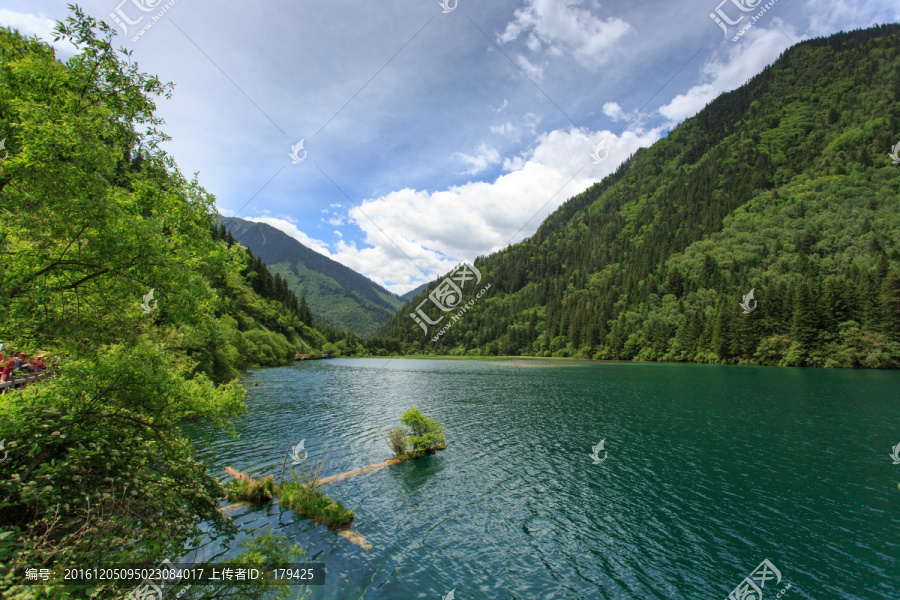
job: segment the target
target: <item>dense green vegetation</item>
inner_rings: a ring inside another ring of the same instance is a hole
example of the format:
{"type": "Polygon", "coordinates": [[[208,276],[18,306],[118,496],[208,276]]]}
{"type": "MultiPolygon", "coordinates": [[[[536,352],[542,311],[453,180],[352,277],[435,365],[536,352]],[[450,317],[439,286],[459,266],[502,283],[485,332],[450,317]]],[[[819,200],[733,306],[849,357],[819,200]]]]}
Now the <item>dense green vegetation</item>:
{"type": "Polygon", "coordinates": [[[402,460],[418,458],[446,449],[442,426],[435,420],[425,416],[415,407],[403,413],[400,420],[406,428],[393,428],[388,431],[389,443],[397,458],[402,460]]]}
{"type": "Polygon", "coordinates": [[[331,528],[339,528],[350,524],[354,517],[353,511],[344,507],[342,503],[327,496],[315,485],[292,481],[280,484],[275,491],[280,504],[331,528]]]}
{"type": "Polygon", "coordinates": [[[225,485],[226,492],[228,500],[234,502],[248,502],[256,504],[270,503],[275,496],[275,491],[276,485],[274,480],[274,476],[270,475],[262,479],[237,479],[225,485]]]}
{"type": "Polygon", "coordinates": [[[274,272],[284,279],[291,290],[307,299],[312,310],[316,315],[336,328],[347,330],[358,336],[367,336],[376,332],[378,328],[394,315],[403,302],[397,296],[358,273],[306,247],[295,239],[267,224],[251,222],[234,218],[223,218],[222,222],[235,239],[253,251],[274,272]]]}
{"type": "MultiPolygon", "coordinates": [[[[76,11],[58,33],[82,49],[63,65],[48,45],[0,28],[0,138],[5,138],[9,157],[0,166],[0,339],[26,352],[41,350],[68,357],[55,378],[0,397],[0,439],[6,440],[7,459],[0,467],[0,565],[16,568],[175,561],[204,533],[228,540],[237,530],[217,509],[225,490],[196,458],[193,445],[181,434],[180,423],[199,418],[225,426],[244,411],[244,391],[233,379],[246,366],[286,364],[296,352],[321,350],[327,337],[311,327],[309,311],[243,247],[225,242],[215,224],[214,198],[194,180],[186,180],[157,144],[166,139],[154,114],[156,98],[168,96],[172,87],[145,73],[111,46],[112,30],[76,11]],[[152,289],[156,300],[144,309],[140,301],[152,289]]],[[[7,576],[0,581],[2,598],[67,597],[61,585],[18,586],[7,576]]],[[[98,584],[95,597],[121,597],[124,590],[98,584]]],[[[265,541],[252,552],[277,551],[280,546],[265,541]]],[[[189,598],[213,594],[213,588],[193,588],[189,598]]],[[[254,597],[263,592],[247,589],[232,597],[254,597]]]]}
{"type": "Polygon", "coordinates": [[[281,505],[319,523],[335,529],[349,525],[355,516],[353,510],[348,509],[340,502],[325,495],[320,486],[320,475],[324,462],[312,469],[302,469],[300,473],[290,469],[295,481],[276,483],[272,475],[257,479],[235,471],[225,470],[236,478],[225,485],[228,499],[233,502],[241,501],[256,504],[268,504],[276,497],[281,505]]]}
{"type": "Polygon", "coordinates": [[[900,25],[890,25],[803,42],[785,52],[778,61],[736,91],[722,95],[650,148],[640,150],[611,176],[565,203],[545,221],[532,238],[475,262],[493,289],[435,343],[408,316],[424,294],[398,313],[372,343],[373,352],[547,356],[654,361],[736,362],[769,365],[892,368],[900,367],[900,169],[887,155],[900,136],[900,25]],[[738,303],[754,287],[758,307],[746,315],[738,303]]]}

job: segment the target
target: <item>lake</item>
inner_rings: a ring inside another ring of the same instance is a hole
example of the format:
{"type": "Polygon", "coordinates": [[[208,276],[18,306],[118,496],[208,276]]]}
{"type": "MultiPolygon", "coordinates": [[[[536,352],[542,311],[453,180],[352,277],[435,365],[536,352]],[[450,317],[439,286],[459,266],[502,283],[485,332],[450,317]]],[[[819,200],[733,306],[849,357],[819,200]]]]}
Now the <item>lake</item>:
{"type": "MultiPolygon", "coordinates": [[[[442,423],[449,449],[432,456],[328,485],[325,492],[357,512],[353,527],[374,547],[369,552],[276,504],[236,512],[235,519],[245,531],[280,531],[306,550],[308,559],[327,564],[327,585],[313,588],[312,599],[442,599],[454,589],[454,599],[724,599],[754,571],[765,598],[786,598],[859,600],[900,599],[900,467],[888,456],[900,439],[900,373],[888,372],[526,360],[493,361],[340,359],[249,372],[248,414],[236,421],[239,440],[218,432],[205,440],[197,428],[189,429],[218,475],[226,465],[247,472],[279,475],[286,448],[305,438],[310,462],[327,459],[323,477],[390,459],[386,430],[413,406],[442,423]],[[605,438],[605,444],[598,463],[589,454],[605,438]],[[768,569],[756,570],[766,559],[778,572],[768,569]]],[[[203,549],[203,556],[226,558],[228,552],[213,542],[203,549]]]]}

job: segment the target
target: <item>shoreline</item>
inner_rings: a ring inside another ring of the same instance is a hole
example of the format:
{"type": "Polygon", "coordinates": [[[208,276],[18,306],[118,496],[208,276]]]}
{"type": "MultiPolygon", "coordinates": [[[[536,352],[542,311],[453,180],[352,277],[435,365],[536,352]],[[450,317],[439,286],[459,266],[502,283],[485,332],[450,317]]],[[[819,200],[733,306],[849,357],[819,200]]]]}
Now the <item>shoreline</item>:
{"type": "MultiPolygon", "coordinates": [[[[644,365],[677,366],[751,368],[808,371],[812,370],[858,372],[894,372],[898,369],[887,369],[852,367],[796,366],[763,365],[748,363],[727,363],[723,364],[715,363],[659,361],[614,360],[559,357],[505,356],[470,356],[448,355],[386,355],[382,356],[339,356],[335,359],[355,360],[360,359],[374,359],[445,360],[499,362],[529,361],[556,362],[560,367],[565,365],[560,363],[569,363],[573,366],[580,365],[628,365],[639,366],[644,365]]],[[[258,369],[273,368],[275,367],[256,367],[258,369]]]]}

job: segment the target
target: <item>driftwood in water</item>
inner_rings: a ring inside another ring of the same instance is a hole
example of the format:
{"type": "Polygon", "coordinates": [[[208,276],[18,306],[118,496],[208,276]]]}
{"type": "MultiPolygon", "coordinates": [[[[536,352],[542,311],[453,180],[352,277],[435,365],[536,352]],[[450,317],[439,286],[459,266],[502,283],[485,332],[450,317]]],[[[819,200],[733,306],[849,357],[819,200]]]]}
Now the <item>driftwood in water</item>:
{"type": "Polygon", "coordinates": [[[403,462],[403,460],[394,458],[395,459],[390,459],[377,464],[367,466],[362,468],[339,474],[323,478],[318,480],[319,484],[324,485],[341,481],[356,475],[364,474],[403,462]]]}
{"type": "Polygon", "coordinates": [[[368,551],[372,549],[372,547],[361,534],[351,529],[343,529],[336,532],[336,534],[346,539],[352,543],[360,546],[363,550],[368,551]]]}
{"type": "Polygon", "coordinates": [[[245,481],[252,484],[256,482],[251,476],[238,471],[236,469],[229,467],[225,467],[224,471],[228,475],[234,479],[240,481],[245,481]]]}

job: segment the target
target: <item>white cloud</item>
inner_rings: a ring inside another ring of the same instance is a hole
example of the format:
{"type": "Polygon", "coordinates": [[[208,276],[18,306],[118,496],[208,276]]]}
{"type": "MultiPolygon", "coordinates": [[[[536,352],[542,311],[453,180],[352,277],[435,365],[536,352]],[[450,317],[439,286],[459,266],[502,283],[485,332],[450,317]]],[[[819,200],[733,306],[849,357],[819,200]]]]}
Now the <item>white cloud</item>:
{"type": "Polygon", "coordinates": [[[490,131],[495,134],[504,136],[511,135],[515,133],[517,129],[515,125],[511,122],[507,122],[498,126],[490,126],[490,131]]]}
{"type": "Polygon", "coordinates": [[[475,175],[482,172],[491,166],[499,164],[501,159],[498,151],[482,142],[476,149],[476,154],[470,155],[463,153],[459,153],[456,155],[464,161],[470,167],[464,174],[475,175]]]}
{"type": "Polygon", "coordinates": [[[526,133],[536,137],[537,133],[536,128],[542,119],[534,113],[528,112],[521,117],[518,124],[508,121],[500,125],[489,127],[491,133],[515,139],[519,139],[522,134],[526,133]]]}
{"type": "Polygon", "coordinates": [[[542,66],[536,65],[531,62],[524,55],[520,54],[516,56],[516,62],[522,71],[531,79],[536,82],[540,82],[543,78],[544,71],[542,66]]]}
{"type": "Polygon", "coordinates": [[[286,219],[267,216],[261,217],[245,217],[244,219],[248,221],[267,224],[281,231],[300,242],[305,246],[321,254],[330,258],[334,258],[328,250],[328,244],[320,240],[312,238],[298,229],[294,223],[286,219]]]}
{"type": "Polygon", "coordinates": [[[567,131],[557,130],[540,136],[534,149],[518,157],[503,162],[513,169],[491,182],[473,182],[437,191],[404,189],[362,202],[359,207],[350,210],[350,217],[363,231],[368,248],[358,248],[354,242],[338,241],[333,258],[398,293],[402,293],[438,275],[449,271],[461,261],[492,252],[530,236],[547,216],[564,202],[612,172],[625,159],[639,148],[648,146],[660,138],[660,128],[644,133],[626,132],[619,137],[608,131],[587,132],[573,128],[567,131]],[[603,138],[607,138],[608,160],[595,165],[590,157],[591,147],[603,138]],[[420,268],[429,274],[425,277],[420,268]]]}
{"type": "Polygon", "coordinates": [[[61,58],[67,58],[73,56],[77,50],[69,41],[60,40],[58,43],[53,41],[54,36],[53,31],[57,21],[44,16],[18,12],[7,9],[0,9],[0,25],[11,28],[28,37],[36,36],[54,47],[61,58]]]}
{"type": "Polygon", "coordinates": [[[530,32],[526,43],[533,52],[538,52],[545,44],[554,55],[569,52],[584,66],[596,66],[606,63],[614,53],[620,42],[632,29],[630,25],[621,19],[613,17],[604,20],[593,15],[589,9],[582,7],[584,0],[527,0],[528,5],[515,11],[514,18],[499,37],[500,43],[507,43],[517,39],[523,32],[530,32]]]}
{"type": "Polygon", "coordinates": [[[894,0],[872,0],[849,2],[845,0],[807,0],[807,12],[810,16],[810,23],[807,32],[809,36],[822,36],[829,35],[839,30],[850,31],[859,28],[867,28],[877,23],[900,22],[900,5],[894,0]]]}
{"type": "Polygon", "coordinates": [[[603,107],[603,113],[617,122],[629,118],[627,114],[623,110],[617,102],[606,102],[603,107]]]}
{"type": "Polygon", "coordinates": [[[508,107],[509,103],[508,99],[504,99],[503,103],[497,108],[493,111],[499,113],[503,111],[508,107]]]}
{"type": "MultiPolygon", "coordinates": [[[[702,67],[703,78],[710,81],[693,86],[686,93],[677,96],[670,102],[659,109],[660,113],[672,122],[679,122],[694,115],[701,110],[711,101],[724,92],[738,88],[754,75],[762,71],[765,66],[774,62],[783,51],[793,43],[777,28],[767,29],[761,26],[756,26],[746,32],[740,42],[734,44],[728,49],[726,58],[722,61],[713,58],[702,67]]],[[[782,22],[778,26],[796,41],[801,37],[792,29],[782,22]]]]}

